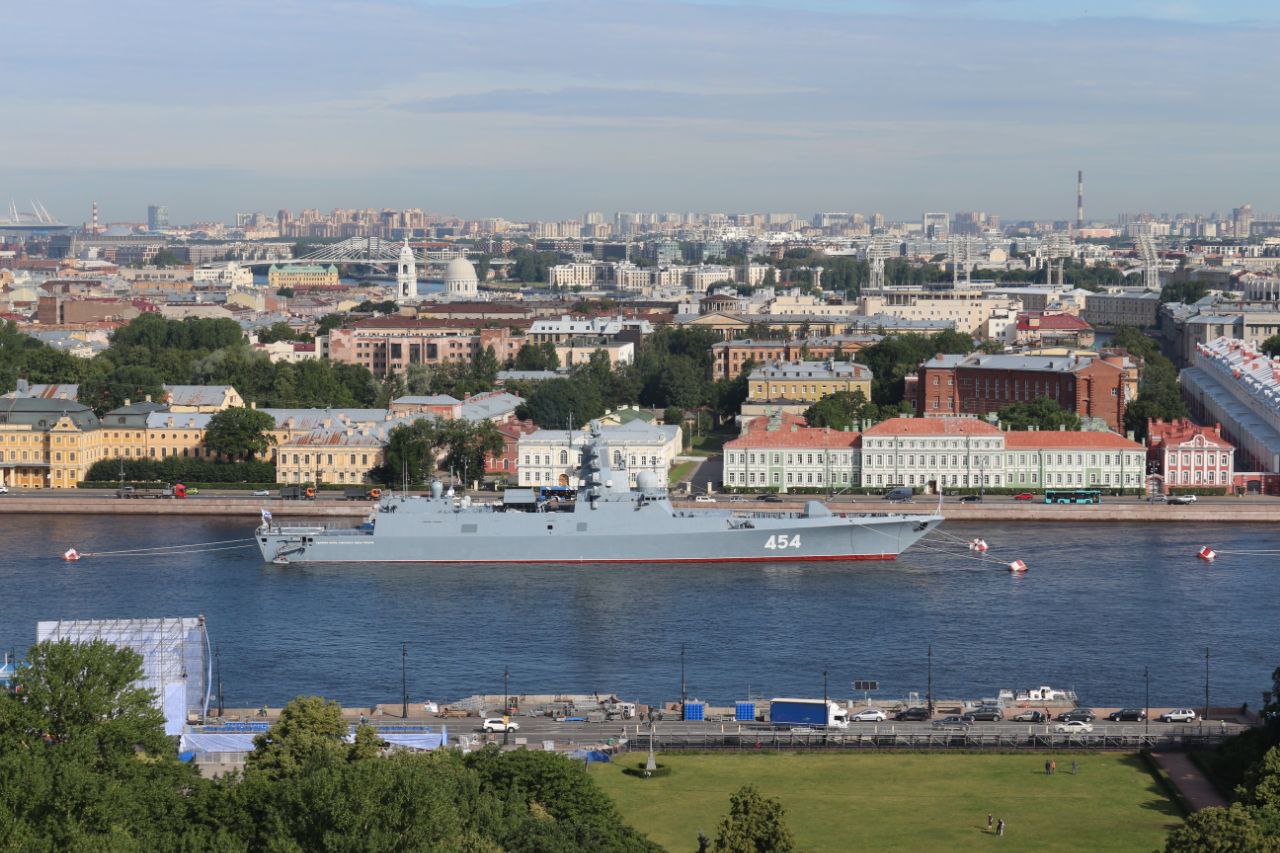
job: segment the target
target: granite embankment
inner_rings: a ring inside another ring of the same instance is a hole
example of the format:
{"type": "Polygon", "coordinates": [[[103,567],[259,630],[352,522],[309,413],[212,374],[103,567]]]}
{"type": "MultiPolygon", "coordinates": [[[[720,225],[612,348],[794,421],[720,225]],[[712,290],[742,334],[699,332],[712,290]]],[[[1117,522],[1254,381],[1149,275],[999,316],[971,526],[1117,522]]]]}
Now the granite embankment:
{"type": "MultiPolygon", "coordinates": [[[[43,514],[83,514],[229,516],[258,516],[264,507],[275,516],[318,518],[360,518],[373,509],[370,501],[348,502],[331,498],[309,501],[210,495],[179,499],[148,498],[118,499],[111,496],[79,493],[62,495],[47,492],[36,495],[11,494],[0,498],[0,515],[24,513],[43,514]]],[[[1280,500],[1251,498],[1238,500],[1215,499],[1182,506],[1116,501],[1095,505],[1049,505],[1038,503],[989,502],[982,504],[945,504],[942,511],[948,521],[1065,522],[1280,523],[1280,500]]],[[[933,512],[938,505],[924,498],[909,504],[889,504],[874,498],[860,498],[854,502],[838,499],[830,505],[834,512],[876,514],[933,512]]],[[[769,512],[801,510],[804,506],[801,500],[785,500],[779,503],[746,502],[730,504],[722,499],[715,507],[677,499],[678,507],[769,512]]],[[[482,502],[496,498],[490,492],[478,498],[482,502]]]]}

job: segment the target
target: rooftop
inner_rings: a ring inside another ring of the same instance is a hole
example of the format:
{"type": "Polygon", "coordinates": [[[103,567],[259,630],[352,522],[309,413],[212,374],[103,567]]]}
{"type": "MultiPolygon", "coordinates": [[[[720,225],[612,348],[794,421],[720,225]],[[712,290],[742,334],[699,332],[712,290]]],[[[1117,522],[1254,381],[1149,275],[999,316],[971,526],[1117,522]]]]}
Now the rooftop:
{"type": "Polygon", "coordinates": [[[749,378],[753,380],[839,379],[870,380],[872,371],[864,365],[851,362],[827,361],[797,361],[786,363],[775,363],[759,367],[753,370],[749,378]]]}
{"type": "Polygon", "coordinates": [[[890,418],[864,431],[864,435],[872,436],[921,435],[966,435],[989,436],[1000,435],[1001,431],[991,423],[974,418],[904,418],[890,418]]]}
{"type": "Polygon", "coordinates": [[[745,432],[737,438],[725,443],[725,449],[772,448],[811,448],[828,449],[851,448],[858,445],[861,435],[855,431],[842,431],[824,427],[810,427],[802,417],[788,414],[754,419],[749,423],[745,432]]]}
{"type": "Polygon", "coordinates": [[[1005,445],[1007,450],[1030,450],[1050,448],[1054,449],[1141,450],[1143,446],[1117,433],[1106,431],[1010,431],[1005,433],[1005,445]]]}

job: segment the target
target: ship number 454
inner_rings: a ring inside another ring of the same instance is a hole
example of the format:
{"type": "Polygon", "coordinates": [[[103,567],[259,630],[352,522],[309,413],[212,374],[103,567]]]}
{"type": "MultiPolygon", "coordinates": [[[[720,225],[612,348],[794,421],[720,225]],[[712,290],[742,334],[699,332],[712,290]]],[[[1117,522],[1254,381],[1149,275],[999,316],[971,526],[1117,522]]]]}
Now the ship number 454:
{"type": "Polygon", "coordinates": [[[770,536],[764,545],[765,549],[774,550],[801,547],[801,538],[799,534],[790,536],[785,535],[778,535],[770,536]]]}

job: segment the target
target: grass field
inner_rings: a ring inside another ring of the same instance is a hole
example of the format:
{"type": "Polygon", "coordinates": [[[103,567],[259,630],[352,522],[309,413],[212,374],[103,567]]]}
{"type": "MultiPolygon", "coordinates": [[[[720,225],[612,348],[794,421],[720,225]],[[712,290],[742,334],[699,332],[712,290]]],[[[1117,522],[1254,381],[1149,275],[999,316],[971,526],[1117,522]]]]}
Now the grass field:
{"type": "Polygon", "coordinates": [[[800,851],[899,850],[954,851],[1004,847],[1011,850],[1078,851],[1150,851],[1162,848],[1167,830],[1182,819],[1175,805],[1164,795],[1139,756],[1110,754],[1059,755],[1057,775],[1044,774],[1045,755],[939,754],[882,753],[826,755],[768,754],[716,755],[670,754],[658,759],[674,771],[667,777],[645,780],[622,774],[622,768],[644,761],[643,753],[632,753],[610,764],[592,765],[591,773],[616,802],[628,822],[671,851],[694,850],[699,830],[714,838],[732,792],[748,782],[782,802],[800,851]],[[985,829],[987,812],[1008,822],[1004,839],[985,829]],[[1079,763],[1079,775],[1069,773],[1073,756],[1079,763]]]}

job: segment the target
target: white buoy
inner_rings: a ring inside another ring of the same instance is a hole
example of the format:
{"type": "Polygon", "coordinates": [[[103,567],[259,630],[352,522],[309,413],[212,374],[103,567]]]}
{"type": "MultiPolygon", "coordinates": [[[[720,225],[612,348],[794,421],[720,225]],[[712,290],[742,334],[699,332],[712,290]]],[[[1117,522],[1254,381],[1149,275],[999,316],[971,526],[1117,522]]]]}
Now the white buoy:
{"type": "Polygon", "coordinates": [[[1018,559],[1009,564],[1009,571],[1013,573],[1022,573],[1027,572],[1028,567],[1024,561],[1020,559],[1018,559]]]}
{"type": "Polygon", "coordinates": [[[73,548],[69,548],[63,555],[63,559],[66,561],[76,561],[81,558],[78,552],[73,548]]]}

